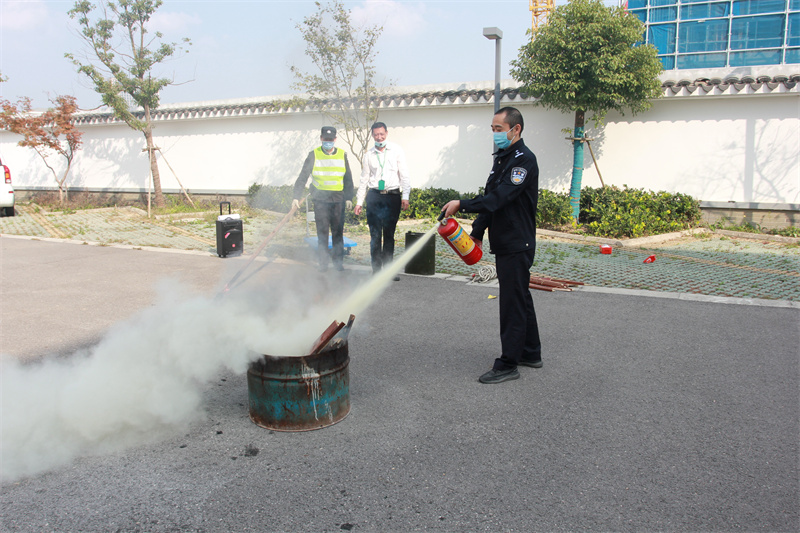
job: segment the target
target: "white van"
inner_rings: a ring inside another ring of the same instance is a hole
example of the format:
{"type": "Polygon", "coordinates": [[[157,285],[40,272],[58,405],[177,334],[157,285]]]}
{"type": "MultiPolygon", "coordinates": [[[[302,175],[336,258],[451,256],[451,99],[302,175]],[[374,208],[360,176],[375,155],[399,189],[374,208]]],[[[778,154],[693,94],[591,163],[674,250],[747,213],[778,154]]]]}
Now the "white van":
{"type": "Polygon", "coordinates": [[[0,183],[0,208],[5,216],[15,216],[15,193],[12,185],[10,171],[8,167],[0,161],[0,167],[2,167],[4,179],[0,183]]]}

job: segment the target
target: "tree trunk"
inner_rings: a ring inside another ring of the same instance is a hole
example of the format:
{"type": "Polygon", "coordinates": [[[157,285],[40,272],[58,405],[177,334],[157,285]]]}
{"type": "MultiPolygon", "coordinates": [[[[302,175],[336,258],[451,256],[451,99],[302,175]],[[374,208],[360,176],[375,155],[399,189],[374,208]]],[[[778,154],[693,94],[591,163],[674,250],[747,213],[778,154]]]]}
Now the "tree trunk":
{"type": "Polygon", "coordinates": [[[71,163],[68,163],[65,171],[61,179],[58,183],[61,203],[63,206],[65,201],[68,201],[69,196],[68,193],[68,189],[66,185],[66,182],[69,171],[70,171],[71,163]]]}
{"type": "Polygon", "coordinates": [[[59,189],[60,203],[63,207],[64,206],[66,201],[67,203],[69,198],[68,192],[68,189],[64,183],[59,183],[59,189]]]}
{"type": "Polygon", "coordinates": [[[145,117],[146,123],[144,133],[146,139],[147,149],[153,181],[154,195],[154,199],[156,207],[165,207],[165,201],[162,191],[158,166],[157,159],[155,155],[150,110],[149,106],[144,106],[145,117]]]}
{"type": "Polygon", "coordinates": [[[577,110],[575,116],[575,124],[573,146],[574,153],[572,178],[570,192],[570,203],[574,220],[577,222],[580,211],[580,197],[584,158],[584,150],[583,143],[585,119],[585,112],[582,110],[577,110]]]}

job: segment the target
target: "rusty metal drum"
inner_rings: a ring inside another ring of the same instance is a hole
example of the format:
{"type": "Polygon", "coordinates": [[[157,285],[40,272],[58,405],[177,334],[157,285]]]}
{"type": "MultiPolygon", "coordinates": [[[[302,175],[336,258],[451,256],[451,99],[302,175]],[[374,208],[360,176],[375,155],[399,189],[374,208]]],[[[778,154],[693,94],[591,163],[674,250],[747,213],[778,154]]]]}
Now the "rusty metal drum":
{"type": "Polygon", "coordinates": [[[256,425],[269,429],[281,431],[309,431],[333,425],[346,417],[350,410],[349,385],[349,355],[347,341],[332,349],[307,356],[278,356],[266,355],[250,364],[247,374],[250,418],[256,425]]]}

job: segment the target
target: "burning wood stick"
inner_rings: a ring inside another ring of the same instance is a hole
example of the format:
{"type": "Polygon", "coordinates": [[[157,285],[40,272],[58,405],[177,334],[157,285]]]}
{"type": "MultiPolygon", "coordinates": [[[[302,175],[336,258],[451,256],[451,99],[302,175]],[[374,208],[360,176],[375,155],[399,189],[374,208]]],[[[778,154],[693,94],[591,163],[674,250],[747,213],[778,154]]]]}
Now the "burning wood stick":
{"type": "Polygon", "coordinates": [[[562,283],[566,285],[573,286],[582,286],[585,284],[582,282],[562,279],[556,278],[545,277],[541,277],[537,279],[541,279],[546,280],[562,283]]]}
{"type": "Polygon", "coordinates": [[[338,348],[346,342],[348,336],[354,322],[355,316],[356,315],[350,314],[348,321],[344,327],[339,330],[331,339],[331,340],[320,349],[321,352],[329,348],[334,349],[338,348]]]}
{"type": "Polygon", "coordinates": [[[569,280],[536,276],[531,276],[530,278],[529,287],[539,290],[544,290],[550,292],[555,290],[572,291],[569,287],[583,285],[583,283],[569,280]]]}
{"type": "Polygon", "coordinates": [[[566,284],[549,280],[545,278],[538,278],[531,281],[534,283],[540,285],[552,287],[557,288],[566,287],[566,284]]]}
{"type": "Polygon", "coordinates": [[[334,320],[314,343],[308,355],[313,355],[317,353],[345,326],[345,323],[334,320]]]}
{"type": "Polygon", "coordinates": [[[542,285],[534,283],[530,283],[529,288],[551,292],[556,291],[565,291],[569,292],[573,290],[562,286],[542,285]]]}

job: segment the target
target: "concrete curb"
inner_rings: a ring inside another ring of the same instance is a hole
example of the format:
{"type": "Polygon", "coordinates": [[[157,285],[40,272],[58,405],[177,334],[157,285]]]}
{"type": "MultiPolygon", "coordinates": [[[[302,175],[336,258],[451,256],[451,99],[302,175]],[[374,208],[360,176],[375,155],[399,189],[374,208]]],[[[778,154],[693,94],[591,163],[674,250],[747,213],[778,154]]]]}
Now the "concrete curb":
{"type": "MultiPolygon", "coordinates": [[[[652,297],[685,299],[695,301],[759,306],[800,308],[800,303],[789,300],[775,300],[729,296],[713,296],[690,293],[667,292],[609,287],[602,285],[586,286],[574,290],[615,294],[621,294],[652,297]]],[[[541,229],[537,231],[544,241],[549,237],[591,245],[608,244],[616,248],[633,249],[703,233],[710,234],[709,228],[695,228],[689,230],[628,240],[612,239],[565,233],[541,229]]],[[[94,246],[106,246],[112,248],[184,254],[217,258],[214,251],[193,249],[181,249],[131,244],[109,243],[76,239],[66,239],[49,236],[2,234],[3,237],[94,246]]],[[[771,241],[792,244],[800,243],[800,238],[796,238],[720,230],[716,230],[715,234],[756,241],[771,241]]],[[[497,283],[496,279],[485,282],[472,282],[473,278],[467,275],[437,273],[431,276],[442,280],[459,282],[496,289],[497,283]]],[[[346,269],[361,272],[370,272],[369,265],[355,264],[349,265],[346,269]]],[[[106,208],[101,211],[126,210],[136,213],[136,208],[106,208]]],[[[401,221],[401,225],[413,226],[418,221],[401,221]]],[[[294,259],[272,259],[280,263],[284,262],[293,263],[294,259]]],[[[257,257],[256,262],[269,261],[265,258],[257,257]]],[[[165,222],[159,222],[155,227],[163,228],[165,222]]],[[[407,277],[417,275],[399,272],[407,277]]]]}
{"type": "Polygon", "coordinates": [[[598,237],[565,233],[542,229],[536,229],[537,236],[545,236],[565,239],[577,241],[589,244],[595,243],[600,244],[607,244],[616,247],[620,247],[625,246],[624,241],[616,239],[598,237]]]}
{"type": "MultiPolygon", "coordinates": [[[[574,291],[608,294],[614,294],[655,298],[663,298],[712,303],[764,307],[800,309],[800,302],[793,301],[711,296],[695,294],[652,291],[631,289],[613,288],[586,285],[573,288],[574,291]]],[[[36,240],[46,242],[62,243],[154,252],[201,256],[216,258],[215,254],[199,251],[115,244],[106,244],[94,242],[31,236],[24,236],[3,234],[2,238],[29,240],[36,240]]],[[[470,283],[472,278],[467,276],[438,273],[431,275],[408,274],[401,272],[403,276],[439,279],[443,281],[463,283],[470,286],[497,289],[499,285],[496,278],[487,282],[477,283],[470,283]]],[[[369,272],[372,268],[362,265],[348,265],[347,270],[369,272]]],[[[276,259],[275,263],[286,263],[293,264],[297,262],[284,259],[276,259]]],[[[259,256],[255,262],[264,262],[269,260],[259,256]]]]}
{"type": "Polygon", "coordinates": [[[583,242],[589,244],[606,244],[616,247],[626,247],[631,248],[663,243],[672,240],[701,233],[711,233],[707,228],[693,228],[693,229],[632,239],[621,240],[584,235],[578,235],[553,231],[549,230],[537,229],[537,235],[573,240],[583,242]]]}
{"type": "Polygon", "coordinates": [[[565,233],[542,229],[537,229],[537,235],[577,241],[585,243],[608,244],[615,247],[641,247],[666,242],[684,237],[705,233],[722,235],[735,238],[763,241],[768,241],[789,244],[800,244],[800,238],[775,235],[724,230],[712,230],[700,227],[682,231],[624,240],[606,238],[565,233]]]}
{"type": "Polygon", "coordinates": [[[715,230],[714,233],[730,237],[762,241],[769,241],[790,244],[800,244],[800,238],[794,237],[788,237],[777,235],[754,233],[742,232],[726,230],[715,230]]]}
{"type": "MultiPolygon", "coordinates": [[[[712,296],[688,293],[680,293],[603,287],[587,285],[572,288],[576,292],[585,292],[607,294],[613,294],[654,298],[678,299],[679,300],[722,304],[755,306],[760,307],[800,309],[800,302],[796,302],[784,300],[773,300],[750,298],[726,297],[712,296]]],[[[464,283],[470,286],[497,289],[499,285],[496,278],[486,282],[471,283],[471,278],[466,276],[443,274],[435,274],[430,276],[411,274],[403,274],[409,276],[438,279],[445,281],[464,283]]]]}
{"type": "Polygon", "coordinates": [[[655,298],[677,299],[679,300],[712,303],[763,307],[800,309],[800,302],[789,301],[785,300],[773,300],[750,298],[726,297],[704,295],[688,293],[663,292],[632,289],[613,288],[584,285],[575,289],[577,291],[610,294],[614,294],[655,298]]]}
{"type": "Polygon", "coordinates": [[[670,233],[650,236],[627,240],[623,241],[622,247],[640,247],[655,244],[659,244],[684,237],[690,236],[702,233],[709,233],[709,230],[705,228],[693,228],[693,229],[670,233]]]}

